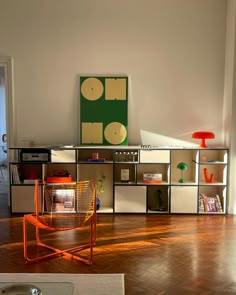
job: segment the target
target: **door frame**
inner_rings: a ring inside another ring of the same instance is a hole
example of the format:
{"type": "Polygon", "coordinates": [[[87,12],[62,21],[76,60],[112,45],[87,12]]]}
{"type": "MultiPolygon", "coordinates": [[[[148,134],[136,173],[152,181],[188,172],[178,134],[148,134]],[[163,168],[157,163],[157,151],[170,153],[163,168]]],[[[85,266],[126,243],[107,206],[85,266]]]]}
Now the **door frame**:
{"type": "MultiPolygon", "coordinates": [[[[0,66],[3,66],[4,70],[5,82],[5,87],[6,107],[6,120],[7,140],[7,148],[15,146],[14,145],[14,140],[15,136],[14,132],[15,128],[15,124],[14,105],[14,101],[13,80],[13,58],[11,57],[0,57],[0,66]]],[[[9,150],[8,153],[9,155],[9,150]]]]}
{"type": "MultiPolygon", "coordinates": [[[[7,143],[7,164],[9,168],[9,162],[10,156],[9,151],[9,147],[14,147],[15,129],[15,124],[14,103],[13,72],[13,58],[9,57],[0,57],[0,66],[3,66],[4,70],[5,89],[6,109],[6,121],[7,143]]],[[[10,189],[10,184],[9,169],[7,169],[8,171],[8,205],[10,208],[11,204],[10,189]]]]}

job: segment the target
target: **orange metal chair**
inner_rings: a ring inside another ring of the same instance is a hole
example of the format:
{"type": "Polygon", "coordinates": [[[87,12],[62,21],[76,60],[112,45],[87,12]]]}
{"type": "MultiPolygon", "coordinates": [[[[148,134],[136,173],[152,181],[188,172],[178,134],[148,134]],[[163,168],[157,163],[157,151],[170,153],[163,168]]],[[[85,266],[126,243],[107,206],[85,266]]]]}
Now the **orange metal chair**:
{"type": "Polygon", "coordinates": [[[23,220],[24,256],[26,263],[38,262],[44,259],[62,256],[70,259],[74,259],[85,263],[91,266],[93,257],[93,249],[96,239],[96,182],[93,180],[68,183],[48,183],[35,180],[35,187],[34,197],[35,205],[35,212],[31,214],[24,214],[23,220]],[[70,239],[70,234],[67,241],[65,236],[60,236],[56,235],[56,237],[44,234],[47,232],[58,233],[58,231],[73,231],[72,239],[70,239]],[[29,231],[28,224],[31,224],[35,229],[36,239],[32,241],[28,242],[29,231]],[[81,235],[81,240],[76,237],[81,235]],[[75,240],[76,244],[71,247],[75,240]],[[45,248],[48,250],[45,255],[45,248]],[[38,248],[39,245],[44,248],[38,248]],[[31,258],[27,254],[30,253],[31,258]],[[38,250],[44,250],[43,252],[38,250]]]}

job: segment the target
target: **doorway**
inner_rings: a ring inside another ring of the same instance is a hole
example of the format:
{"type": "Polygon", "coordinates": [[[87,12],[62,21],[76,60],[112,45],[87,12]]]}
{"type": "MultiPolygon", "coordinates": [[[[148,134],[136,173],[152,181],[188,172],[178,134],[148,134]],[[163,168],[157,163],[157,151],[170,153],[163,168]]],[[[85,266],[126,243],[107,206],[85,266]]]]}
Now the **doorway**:
{"type": "Polygon", "coordinates": [[[9,177],[8,176],[7,164],[8,160],[7,147],[7,141],[3,140],[5,138],[4,134],[7,134],[7,121],[6,98],[5,77],[5,67],[2,65],[0,65],[0,194],[2,195],[7,193],[7,186],[9,177]]]}
{"type": "Polygon", "coordinates": [[[9,146],[13,144],[12,130],[14,130],[13,102],[13,59],[6,57],[0,57],[0,162],[1,166],[0,177],[0,194],[5,193],[8,197],[8,204],[10,207],[9,180],[9,171],[8,167],[9,161],[9,146]],[[2,136],[3,134],[7,134],[7,141],[3,143],[2,136]]]}

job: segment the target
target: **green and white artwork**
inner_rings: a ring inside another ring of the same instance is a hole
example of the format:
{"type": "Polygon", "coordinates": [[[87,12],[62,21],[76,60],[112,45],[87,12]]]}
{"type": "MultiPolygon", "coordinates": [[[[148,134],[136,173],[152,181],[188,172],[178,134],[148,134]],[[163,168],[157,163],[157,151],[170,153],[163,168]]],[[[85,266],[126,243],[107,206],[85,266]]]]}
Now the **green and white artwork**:
{"type": "Polygon", "coordinates": [[[128,76],[120,77],[111,76],[107,77],[101,76],[81,76],[80,79],[80,143],[83,145],[128,145],[128,111],[127,113],[128,105],[128,76]]]}

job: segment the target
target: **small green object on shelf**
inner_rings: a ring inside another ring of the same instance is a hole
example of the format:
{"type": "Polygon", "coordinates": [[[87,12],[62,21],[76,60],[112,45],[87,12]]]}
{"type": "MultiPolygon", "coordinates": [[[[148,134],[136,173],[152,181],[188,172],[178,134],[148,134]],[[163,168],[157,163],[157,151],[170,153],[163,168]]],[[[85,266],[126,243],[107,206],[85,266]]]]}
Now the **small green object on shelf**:
{"type": "Polygon", "coordinates": [[[180,162],[179,164],[178,162],[177,168],[181,170],[181,178],[179,179],[179,183],[185,183],[185,180],[183,176],[183,171],[187,169],[188,169],[188,165],[186,163],[182,162],[180,162]]]}

